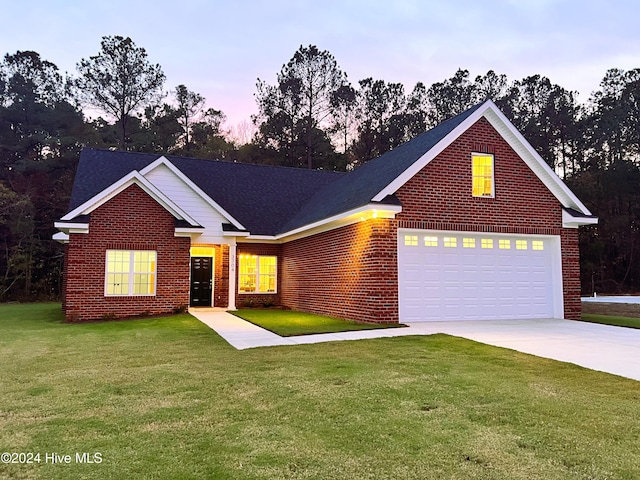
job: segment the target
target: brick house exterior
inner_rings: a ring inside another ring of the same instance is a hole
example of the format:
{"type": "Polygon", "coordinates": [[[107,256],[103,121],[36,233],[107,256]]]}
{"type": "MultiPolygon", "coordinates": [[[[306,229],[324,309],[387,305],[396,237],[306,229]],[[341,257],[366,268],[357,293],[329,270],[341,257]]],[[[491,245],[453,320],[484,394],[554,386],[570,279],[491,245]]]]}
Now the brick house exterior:
{"type": "Polygon", "coordinates": [[[81,158],[68,214],[55,224],[61,232],[55,238],[66,243],[63,309],[70,321],[167,313],[188,304],[232,308],[247,306],[274,305],[368,322],[422,321],[474,314],[441,302],[464,303],[464,292],[492,297],[484,314],[489,316],[501,310],[490,302],[503,302],[508,315],[560,316],[577,319],[580,315],[578,227],[598,221],[547,166],[490,100],[477,106],[388,153],[347,174],[85,149],[81,158]],[[481,197],[472,194],[473,172],[470,164],[473,153],[491,158],[491,194],[481,197]],[[522,283],[516,294],[491,283],[493,274],[481,276],[488,260],[503,264],[495,282],[522,283]],[[157,261],[142,267],[134,266],[134,252],[152,252],[157,261]],[[105,261],[110,250],[131,258],[131,267],[105,261]],[[428,291],[444,297],[459,290],[456,299],[437,301],[420,292],[428,291]],[[439,266],[439,258],[451,259],[451,264],[439,266]],[[130,285],[126,293],[118,289],[126,280],[130,285]],[[520,298],[530,289],[535,299],[520,298]],[[151,274],[134,272],[136,268],[148,268],[151,274]],[[437,256],[428,246],[438,244],[437,256]]]}

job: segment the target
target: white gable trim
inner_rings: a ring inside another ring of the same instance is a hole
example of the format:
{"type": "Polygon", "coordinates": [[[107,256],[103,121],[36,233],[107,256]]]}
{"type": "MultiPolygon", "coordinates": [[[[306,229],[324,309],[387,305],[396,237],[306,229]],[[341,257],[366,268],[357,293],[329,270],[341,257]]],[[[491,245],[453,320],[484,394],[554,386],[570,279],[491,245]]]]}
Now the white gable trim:
{"type": "Polygon", "coordinates": [[[148,173],[152,171],[161,165],[164,165],[207,203],[229,222],[233,224],[237,228],[241,230],[245,230],[244,226],[232,216],[193,182],[171,162],[166,157],[162,156],[144,168],[140,170],[141,174],[146,177],[148,173]]]}
{"type": "Polygon", "coordinates": [[[184,220],[193,225],[198,225],[198,222],[191,217],[174,203],[137,171],[133,171],[128,174],[79,206],[61,218],[61,220],[71,220],[80,215],[86,215],[116,196],[130,186],[136,184],[141,188],[157,202],[177,219],[184,220]]]}
{"type": "Polygon", "coordinates": [[[491,100],[487,101],[462,122],[453,130],[374,197],[372,201],[379,201],[395,192],[421,170],[454,141],[481,118],[485,117],[505,140],[529,167],[564,207],[574,209],[585,215],[592,215],[587,208],[552,170],[522,135],[504,115],[491,100]]]}

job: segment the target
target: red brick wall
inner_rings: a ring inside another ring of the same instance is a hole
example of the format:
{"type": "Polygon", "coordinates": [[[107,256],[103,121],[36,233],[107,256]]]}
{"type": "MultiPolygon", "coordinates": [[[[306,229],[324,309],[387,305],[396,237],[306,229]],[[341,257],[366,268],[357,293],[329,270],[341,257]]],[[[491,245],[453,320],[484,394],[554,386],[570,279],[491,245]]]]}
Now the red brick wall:
{"type": "Polygon", "coordinates": [[[578,229],[562,229],[561,239],[563,287],[564,293],[564,315],[566,319],[580,320],[581,316],[581,302],[580,297],[581,291],[580,274],[579,251],[578,229]]]}
{"type": "Polygon", "coordinates": [[[381,323],[398,321],[397,268],[396,245],[397,229],[395,220],[372,219],[367,221],[290,242],[283,245],[282,304],[293,309],[323,314],[367,322],[381,323]]]}
{"type": "Polygon", "coordinates": [[[577,247],[577,229],[562,229],[562,211],[560,203],[486,120],[482,118],[395,193],[403,204],[403,210],[394,221],[373,220],[283,244],[283,270],[282,303],[291,308],[345,317],[361,321],[398,321],[397,300],[396,228],[408,228],[506,233],[561,235],[565,318],[577,319],[580,315],[579,262],[577,247]],[[473,198],[472,193],[471,152],[494,153],[495,181],[495,198],[473,198]]]}
{"type": "Polygon", "coordinates": [[[273,244],[261,244],[245,243],[247,244],[237,243],[236,274],[236,304],[237,308],[250,307],[260,307],[266,305],[281,305],[282,252],[281,245],[273,244]],[[239,279],[239,255],[254,255],[277,256],[277,294],[268,294],[264,293],[256,294],[239,293],[238,283],[239,279]]]}
{"type": "Polygon", "coordinates": [[[88,234],[71,234],[66,253],[66,259],[64,307],[67,319],[71,321],[167,313],[177,307],[189,304],[189,287],[190,265],[189,255],[190,239],[174,237],[174,218],[140,188],[136,184],[128,188],[92,212],[88,234]],[[105,296],[105,262],[107,249],[157,250],[157,284],[155,296],[105,296]]]}
{"type": "Polygon", "coordinates": [[[229,289],[229,245],[219,245],[215,247],[215,252],[214,279],[213,306],[218,307],[228,307],[229,289]]]}

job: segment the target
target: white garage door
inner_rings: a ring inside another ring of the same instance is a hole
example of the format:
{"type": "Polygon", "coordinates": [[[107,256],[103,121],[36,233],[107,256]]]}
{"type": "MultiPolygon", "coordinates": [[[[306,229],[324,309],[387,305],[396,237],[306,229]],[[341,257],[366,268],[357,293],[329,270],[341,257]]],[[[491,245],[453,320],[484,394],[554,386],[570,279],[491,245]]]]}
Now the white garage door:
{"type": "Polygon", "coordinates": [[[411,322],[449,320],[540,318],[558,318],[563,316],[560,247],[559,236],[538,236],[534,237],[496,234],[481,234],[462,232],[443,232],[402,229],[398,233],[398,244],[399,308],[401,322],[411,322]]]}

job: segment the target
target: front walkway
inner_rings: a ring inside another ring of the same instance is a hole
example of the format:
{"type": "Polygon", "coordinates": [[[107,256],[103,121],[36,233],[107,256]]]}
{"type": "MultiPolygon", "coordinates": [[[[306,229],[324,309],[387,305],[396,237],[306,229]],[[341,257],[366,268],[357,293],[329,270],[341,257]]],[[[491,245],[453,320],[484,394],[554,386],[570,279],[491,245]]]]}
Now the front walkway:
{"type": "Polygon", "coordinates": [[[407,327],[288,337],[281,337],[226,312],[212,309],[190,309],[191,314],[214,330],[235,348],[239,350],[258,347],[318,343],[322,342],[443,333],[542,357],[576,364],[588,368],[640,380],[640,330],[559,319],[431,322],[413,323],[407,327]]]}

